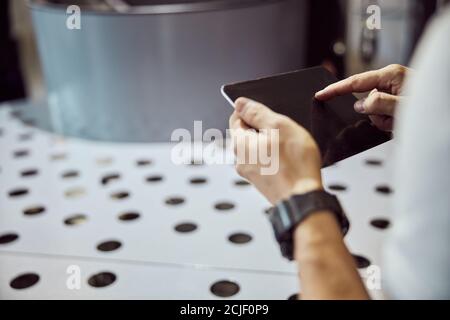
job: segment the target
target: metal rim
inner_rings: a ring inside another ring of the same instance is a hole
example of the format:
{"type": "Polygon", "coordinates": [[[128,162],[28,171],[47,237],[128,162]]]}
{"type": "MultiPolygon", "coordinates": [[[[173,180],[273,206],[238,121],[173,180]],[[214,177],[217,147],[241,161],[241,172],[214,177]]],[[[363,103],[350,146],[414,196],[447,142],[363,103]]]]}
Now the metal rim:
{"type": "MultiPolygon", "coordinates": [[[[283,2],[288,0],[207,0],[200,2],[188,3],[180,1],[178,4],[160,4],[140,6],[131,6],[123,0],[105,0],[102,6],[89,5],[79,5],[84,12],[92,14],[106,14],[143,15],[147,14],[149,15],[198,12],[207,11],[214,11],[256,6],[279,2],[283,2]]],[[[52,3],[51,0],[28,0],[29,5],[32,9],[65,11],[70,4],[64,4],[52,3]]]]}

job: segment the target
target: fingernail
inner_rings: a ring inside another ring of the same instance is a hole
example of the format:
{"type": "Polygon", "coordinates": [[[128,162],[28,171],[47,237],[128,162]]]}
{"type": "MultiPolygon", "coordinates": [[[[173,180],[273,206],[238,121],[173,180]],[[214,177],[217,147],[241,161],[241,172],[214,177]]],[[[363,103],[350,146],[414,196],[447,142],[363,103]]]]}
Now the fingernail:
{"type": "Polygon", "coordinates": [[[360,113],[364,113],[364,100],[359,100],[355,103],[354,107],[356,111],[360,113]]]}
{"type": "Polygon", "coordinates": [[[242,98],[237,99],[235,105],[235,109],[237,113],[242,113],[247,105],[249,101],[249,99],[241,97],[242,98]]]}
{"type": "Polygon", "coordinates": [[[322,91],[319,91],[315,93],[315,97],[317,98],[321,96],[323,94],[324,90],[320,90],[322,91]]]}

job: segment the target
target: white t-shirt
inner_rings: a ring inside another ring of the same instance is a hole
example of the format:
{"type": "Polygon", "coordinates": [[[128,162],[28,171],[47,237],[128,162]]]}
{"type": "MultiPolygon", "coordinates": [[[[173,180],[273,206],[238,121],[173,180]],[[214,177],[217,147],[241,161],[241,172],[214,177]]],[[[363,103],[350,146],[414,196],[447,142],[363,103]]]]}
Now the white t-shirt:
{"type": "Polygon", "coordinates": [[[398,108],[396,136],[397,141],[395,175],[395,192],[393,225],[383,252],[383,269],[384,290],[388,298],[399,299],[450,299],[450,7],[431,24],[416,53],[413,64],[414,71],[405,89],[406,101],[398,108]]]}

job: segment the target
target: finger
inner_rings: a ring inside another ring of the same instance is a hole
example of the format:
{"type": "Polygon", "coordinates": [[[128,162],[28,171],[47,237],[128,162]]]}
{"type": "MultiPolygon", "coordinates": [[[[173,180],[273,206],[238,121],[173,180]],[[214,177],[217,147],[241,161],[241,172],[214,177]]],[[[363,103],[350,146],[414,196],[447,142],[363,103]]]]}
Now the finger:
{"type": "Polygon", "coordinates": [[[230,129],[234,129],[235,125],[236,127],[236,121],[241,118],[239,118],[236,112],[232,112],[234,113],[230,116],[229,121],[229,127],[230,129]]]}
{"type": "Polygon", "coordinates": [[[388,94],[383,92],[373,91],[366,99],[357,101],[355,104],[355,111],[365,114],[372,115],[384,115],[392,117],[395,113],[395,108],[400,103],[401,97],[396,96],[388,94]]]}
{"type": "Polygon", "coordinates": [[[236,111],[231,116],[229,120],[229,128],[233,130],[239,129],[246,130],[250,129],[250,127],[244,123],[236,111]]]}
{"type": "MultiPolygon", "coordinates": [[[[357,101],[354,106],[355,111],[359,113],[364,113],[364,101],[367,99],[365,98],[364,98],[357,101]]],[[[371,95],[379,91],[376,89],[374,89],[368,94],[371,95]]]]}
{"type": "Polygon", "coordinates": [[[262,104],[246,98],[239,98],[235,104],[235,109],[241,119],[249,126],[256,129],[273,128],[274,124],[274,119],[278,117],[279,115],[271,110],[269,108],[262,104]]]}
{"type": "Polygon", "coordinates": [[[381,70],[375,70],[355,75],[341,81],[335,83],[328,86],[324,89],[316,93],[315,98],[322,101],[328,100],[333,98],[339,96],[356,92],[366,92],[378,87],[380,83],[381,74],[381,70]]]}

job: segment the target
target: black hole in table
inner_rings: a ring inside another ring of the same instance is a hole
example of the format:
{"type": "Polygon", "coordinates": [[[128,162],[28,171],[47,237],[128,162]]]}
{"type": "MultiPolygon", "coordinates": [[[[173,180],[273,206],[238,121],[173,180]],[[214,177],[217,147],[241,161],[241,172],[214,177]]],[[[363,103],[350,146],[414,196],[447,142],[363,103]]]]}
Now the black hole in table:
{"type": "Polygon", "coordinates": [[[66,225],[71,226],[80,225],[86,222],[87,222],[87,216],[83,214],[76,214],[65,219],[64,222],[66,225]]]}
{"type": "Polygon", "coordinates": [[[354,254],[352,255],[355,261],[358,268],[361,269],[367,268],[367,267],[371,265],[371,264],[370,260],[363,256],[354,254]]]}
{"type": "Polygon", "coordinates": [[[374,227],[378,229],[385,229],[389,228],[390,224],[390,221],[386,219],[384,219],[378,218],[380,219],[375,219],[371,220],[370,224],[374,227]]]}
{"type": "Polygon", "coordinates": [[[20,275],[13,279],[10,283],[10,287],[14,289],[20,290],[32,287],[33,286],[38,282],[40,278],[38,274],[32,273],[26,273],[21,275],[20,275]]]}
{"type": "Polygon", "coordinates": [[[195,178],[191,178],[190,180],[190,184],[197,185],[205,184],[207,183],[207,179],[202,177],[197,177],[195,178]]]}
{"type": "Polygon", "coordinates": [[[140,218],[140,214],[136,212],[127,212],[119,215],[119,220],[124,221],[132,221],[140,218]]]}
{"type": "Polygon", "coordinates": [[[244,233],[235,233],[231,235],[228,237],[229,241],[235,244],[244,244],[248,243],[252,240],[252,236],[248,234],[244,233]]]}
{"type": "Polygon", "coordinates": [[[110,240],[101,243],[97,245],[97,248],[99,251],[108,252],[114,251],[119,249],[122,245],[122,243],[118,241],[114,240],[110,240]]]}
{"type": "Polygon", "coordinates": [[[41,214],[45,212],[45,207],[41,206],[33,206],[35,207],[30,207],[26,209],[23,211],[24,215],[31,216],[35,216],[41,214]]]}
{"type": "Polygon", "coordinates": [[[123,191],[119,192],[118,192],[111,194],[111,198],[112,198],[116,200],[122,200],[128,198],[130,196],[129,192],[123,191]]]}
{"type": "Polygon", "coordinates": [[[7,244],[16,241],[19,237],[19,235],[15,233],[7,233],[5,234],[1,234],[0,237],[0,244],[7,244]]]}
{"type": "Polygon", "coordinates": [[[249,186],[251,185],[248,181],[240,179],[241,180],[237,180],[233,183],[237,186],[249,186]]]}
{"type": "Polygon", "coordinates": [[[216,204],[215,205],[215,209],[219,210],[220,211],[226,211],[231,210],[235,208],[235,205],[233,203],[229,202],[220,202],[216,204]]]}
{"type": "Polygon", "coordinates": [[[21,158],[26,157],[31,153],[27,150],[17,150],[16,152],[15,150],[13,154],[15,158],[21,158]]]}
{"type": "Polygon", "coordinates": [[[389,186],[385,185],[380,185],[382,186],[377,186],[376,188],[376,192],[381,193],[379,194],[389,195],[393,193],[393,191],[389,186]]]}
{"type": "Polygon", "coordinates": [[[189,233],[194,231],[198,228],[196,224],[192,223],[182,223],[175,226],[175,230],[180,233],[189,233]]]}
{"type": "Polygon", "coordinates": [[[215,296],[226,298],[231,297],[237,294],[240,290],[240,288],[238,284],[234,282],[226,280],[222,280],[215,283],[211,286],[210,290],[215,296]]]}
{"type": "Polygon", "coordinates": [[[29,193],[28,189],[23,188],[20,188],[12,190],[8,193],[10,197],[19,197],[27,195],[29,193]]]}
{"type": "Polygon", "coordinates": [[[365,161],[366,165],[371,166],[373,166],[378,167],[383,165],[383,161],[382,160],[374,159],[368,159],[365,161]]]}
{"type": "Polygon", "coordinates": [[[24,177],[30,177],[38,175],[39,171],[38,169],[28,169],[21,171],[21,176],[24,177]]]}
{"type": "Polygon", "coordinates": [[[101,178],[101,184],[105,186],[109,184],[114,181],[119,180],[121,176],[117,173],[114,173],[106,175],[101,178]]]}
{"type": "Polygon", "coordinates": [[[180,197],[171,197],[167,199],[166,199],[165,203],[168,205],[170,205],[174,206],[183,204],[185,201],[185,199],[180,197]]]}
{"type": "Polygon", "coordinates": [[[115,282],[117,278],[115,274],[111,272],[101,272],[91,276],[88,280],[88,284],[93,287],[98,288],[102,288],[110,285],[115,282]]]}
{"type": "Polygon", "coordinates": [[[146,159],[140,159],[136,161],[136,165],[139,167],[143,167],[152,165],[152,160],[146,159]]]}
{"type": "Polygon", "coordinates": [[[63,179],[66,179],[75,178],[79,176],[79,172],[75,170],[70,170],[63,172],[61,176],[62,176],[63,179]]]}
{"type": "Polygon", "coordinates": [[[163,181],[163,176],[159,175],[151,175],[146,178],[146,181],[150,183],[155,183],[163,181]]]}
{"type": "Polygon", "coordinates": [[[344,185],[340,184],[330,184],[328,187],[330,190],[338,192],[346,191],[347,189],[348,188],[344,185]]]}

